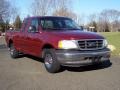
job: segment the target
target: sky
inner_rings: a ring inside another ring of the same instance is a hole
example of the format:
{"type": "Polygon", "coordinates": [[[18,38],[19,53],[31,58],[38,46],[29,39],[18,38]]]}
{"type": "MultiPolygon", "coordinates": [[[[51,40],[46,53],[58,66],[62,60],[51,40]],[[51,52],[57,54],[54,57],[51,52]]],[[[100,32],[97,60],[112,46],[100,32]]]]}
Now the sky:
{"type": "MultiPolygon", "coordinates": [[[[76,13],[78,14],[76,15],[89,15],[95,13],[100,13],[102,10],[107,9],[113,9],[120,10],[120,0],[73,0],[71,4],[73,4],[72,7],[72,11],[76,13]]],[[[10,0],[13,5],[15,4],[18,8],[20,13],[21,18],[23,18],[30,14],[32,12],[31,10],[32,4],[31,6],[32,0],[10,0]]]]}

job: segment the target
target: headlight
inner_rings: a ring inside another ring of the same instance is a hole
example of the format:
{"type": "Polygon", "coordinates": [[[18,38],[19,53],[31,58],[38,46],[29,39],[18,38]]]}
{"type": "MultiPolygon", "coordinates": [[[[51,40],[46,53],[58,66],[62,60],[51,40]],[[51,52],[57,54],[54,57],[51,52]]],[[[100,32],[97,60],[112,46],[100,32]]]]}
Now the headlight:
{"type": "Polygon", "coordinates": [[[63,49],[77,49],[78,48],[74,40],[62,40],[58,42],[58,48],[63,49]]]}
{"type": "Polygon", "coordinates": [[[106,39],[104,39],[103,42],[103,47],[107,47],[108,45],[108,43],[106,39]]]}

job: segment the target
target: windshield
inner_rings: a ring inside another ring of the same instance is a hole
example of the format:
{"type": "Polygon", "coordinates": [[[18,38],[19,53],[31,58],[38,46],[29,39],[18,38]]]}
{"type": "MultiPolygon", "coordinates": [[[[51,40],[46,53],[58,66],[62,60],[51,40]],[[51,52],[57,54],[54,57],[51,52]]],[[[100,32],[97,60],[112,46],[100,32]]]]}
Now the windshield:
{"type": "Polygon", "coordinates": [[[40,23],[43,29],[46,30],[80,30],[80,27],[72,20],[68,18],[62,18],[58,17],[60,18],[44,18],[40,20],[40,23]]]}

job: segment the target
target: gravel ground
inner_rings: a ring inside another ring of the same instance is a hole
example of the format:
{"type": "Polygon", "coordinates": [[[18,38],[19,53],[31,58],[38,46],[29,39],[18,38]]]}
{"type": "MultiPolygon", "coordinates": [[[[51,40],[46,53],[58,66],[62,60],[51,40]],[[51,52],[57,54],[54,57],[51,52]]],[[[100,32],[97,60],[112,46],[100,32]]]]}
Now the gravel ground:
{"type": "Polygon", "coordinates": [[[0,37],[0,90],[120,90],[120,58],[116,57],[113,57],[109,60],[111,60],[111,63],[104,63],[103,65],[99,66],[89,66],[76,68],[72,68],[64,67],[62,71],[61,69],[61,72],[55,74],[51,74],[46,71],[43,63],[38,60],[40,59],[30,56],[27,55],[17,59],[13,59],[11,58],[7,49],[5,45],[5,42],[3,37],[0,37]]]}

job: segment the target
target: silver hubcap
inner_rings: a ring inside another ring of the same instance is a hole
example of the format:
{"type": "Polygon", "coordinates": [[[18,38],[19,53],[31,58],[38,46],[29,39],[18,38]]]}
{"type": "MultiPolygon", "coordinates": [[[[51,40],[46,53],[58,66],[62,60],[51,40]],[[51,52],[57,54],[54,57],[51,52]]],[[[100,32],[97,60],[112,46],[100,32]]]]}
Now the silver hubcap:
{"type": "Polygon", "coordinates": [[[13,55],[14,51],[13,47],[11,47],[10,50],[10,54],[13,55]]]}
{"type": "Polygon", "coordinates": [[[50,54],[46,54],[45,59],[45,65],[49,68],[50,68],[53,62],[53,59],[51,55],[50,54]]]}

